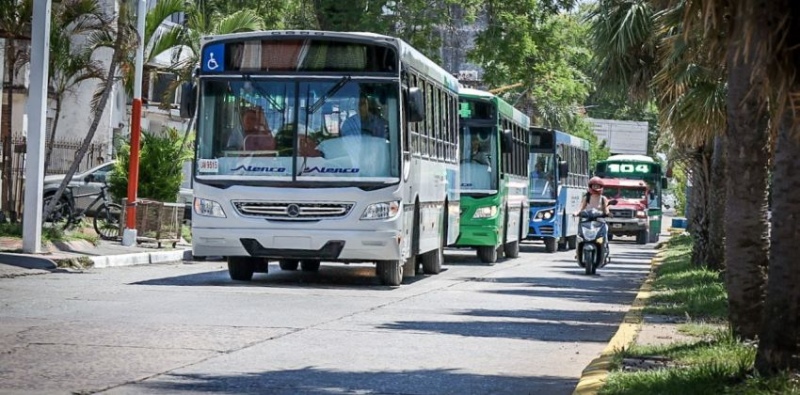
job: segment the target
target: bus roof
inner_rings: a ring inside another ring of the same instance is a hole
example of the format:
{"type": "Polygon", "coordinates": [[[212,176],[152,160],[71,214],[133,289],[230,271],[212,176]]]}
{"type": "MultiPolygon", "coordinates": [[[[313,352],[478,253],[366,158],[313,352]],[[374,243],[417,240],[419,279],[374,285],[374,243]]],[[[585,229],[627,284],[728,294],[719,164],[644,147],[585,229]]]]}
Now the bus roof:
{"type": "Polygon", "coordinates": [[[646,182],[642,180],[631,179],[611,178],[603,178],[603,182],[604,186],[611,187],[640,187],[647,188],[648,186],[646,182]]]}
{"type": "Polygon", "coordinates": [[[251,39],[290,38],[304,39],[313,38],[329,38],[369,42],[383,42],[396,48],[401,62],[408,64],[422,72],[433,77],[447,88],[454,92],[459,92],[459,84],[457,78],[429,59],[423,54],[401,39],[394,37],[368,32],[341,32],[306,30],[271,30],[265,31],[249,32],[207,36],[202,37],[201,42],[202,46],[222,41],[244,40],[251,39]]]}
{"type": "Polygon", "coordinates": [[[621,161],[642,162],[646,162],[653,163],[656,161],[652,157],[644,155],[630,154],[621,154],[615,155],[609,157],[604,161],[621,161]]]}
{"type": "Polygon", "coordinates": [[[579,137],[563,132],[554,129],[555,139],[557,143],[578,147],[584,150],[589,150],[590,146],[588,141],[579,137]]]}
{"type": "Polygon", "coordinates": [[[459,95],[466,97],[480,98],[494,101],[497,105],[499,112],[526,128],[530,127],[530,118],[525,114],[498,96],[490,92],[471,88],[462,88],[459,89],[459,95]]]}

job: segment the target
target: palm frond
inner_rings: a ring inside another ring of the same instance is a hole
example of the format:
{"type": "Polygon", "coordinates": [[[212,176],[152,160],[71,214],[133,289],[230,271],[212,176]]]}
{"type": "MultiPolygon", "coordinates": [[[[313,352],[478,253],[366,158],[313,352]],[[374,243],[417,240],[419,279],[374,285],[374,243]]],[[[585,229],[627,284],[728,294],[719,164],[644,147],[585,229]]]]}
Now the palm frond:
{"type": "Polygon", "coordinates": [[[145,31],[144,42],[150,45],[153,38],[162,22],[169,20],[170,16],[176,13],[183,12],[186,10],[183,0],[159,0],[153,8],[148,11],[145,20],[145,31]]]}
{"type": "Polygon", "coordinates": [[[220,34],[225,34],[263,30],[263,22],[260,16],[251,10],[245,9],[224,17],[217,22],[214,27],[214,31],[209,33],[220,34]]]}

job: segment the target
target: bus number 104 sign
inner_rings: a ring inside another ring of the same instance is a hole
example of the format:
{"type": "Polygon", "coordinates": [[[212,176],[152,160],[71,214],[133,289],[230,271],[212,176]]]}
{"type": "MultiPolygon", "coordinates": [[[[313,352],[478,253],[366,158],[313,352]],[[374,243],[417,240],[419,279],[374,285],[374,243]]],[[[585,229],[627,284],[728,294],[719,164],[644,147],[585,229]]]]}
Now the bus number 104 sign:
{"type": "Polygon", "coordinates": [[[607,168],[609,172],[616,173],[650,173],[650,166],[646,164],[609,164],[607,168]]]}

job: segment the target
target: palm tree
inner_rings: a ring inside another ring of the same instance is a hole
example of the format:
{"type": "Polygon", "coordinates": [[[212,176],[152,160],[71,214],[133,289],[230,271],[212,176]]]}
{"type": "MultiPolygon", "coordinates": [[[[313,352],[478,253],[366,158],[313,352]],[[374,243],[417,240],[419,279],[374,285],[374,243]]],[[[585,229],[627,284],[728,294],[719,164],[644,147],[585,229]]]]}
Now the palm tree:
{"type": "MultiPolygon", "coordinates": [[[[93,22],[101,15],[101,9],[99,3],[95,0],[63,0],[56,4],[52,17],[50,38],[49,75],[49,85],[53,88],[56,104],[55,117],[48,137],[45,156],[44,167],[46,172],[49,165],[53,149],[61,111],[65,97],[78,85],[84,81],[103,78],[103,72],[100,63],[92,57],[92,51],[77,47],[73,42],[74,37],[91,33],[96,27],[93,22]]],[[[20,59],[20,63],[28,63],[30,59],[29,53],[24,53],[20,59]]]]}
{"type": "Polygon", "coordinates": [[[725,68],[719,65],[724,54],[712,47],[705,45],[702,32],[690,30],[692,26],[682,23],[686,13],[687,3],[681,1],[658,12],[656,17],[661,43],[658,57],[661,69],[654,78],[652,87],[659,93],[658,99],[661,109],[661,123],[670,126],[669,131],[678,143],[676,148],[685,152],[692,171],[693,189],[692,232],[694,240],[692,259],[694,264],[718,268],[723,266],[723,257],[719,255],[723,235],[717,230],[722,229],[724,210],[719,209],[719,197],[725,193],[724,178],[715,179],[714,174],[725,176],[719,159],[722,149],[714,144],[725,132],[726,91],[725,68]]]}
{"type": "Polygon", "coordinates": [[[800,273],[797,269],[797,256],[796,247],[800,230],[800,202],[797,198],[797,191],[800,186],[800,173],[796,172],[800,164],[800,133],[798,111],[800,107],[797,95],[800,85],[796,55],[800,41],[796,35],[796,22],[800,16],[796,7],[787,0],[759,3],[748,1],[740,3],[737,15],[748,17],[741,28],[742,34],[750,38],[749,42],[754,43],[759,57],[753,59],[752,66],[766,82],[758,93],[762,100],[768,100],[772,109],[772,125],[778,126],[773,163],[773,188],[772,207],[774,214],[771,218],[769,273],[762,325],[759,335],[760,340],[756,360],[756,368],[761,374],[770,375],[790,369],[800,370],[800,362],[797,357],[800,351],[800,273]]]}
{"type": "MultiPolygon", "coordinates": [[[[9,115],[13,120],[13,82],[17,69],[17,61],[19,54],[25,52],[18,47],[18,41],[29,41],[31,37],[31,30],[33,6],[33,0],[7,0],[0,7],[0,38],[6,39],[6,72],[10,74],[12,83],[8,90],[8,101],[9,115]]],[[[7,130],[3,130],[2,137],[3,164],[2,169],[2,210],[14,221],[16,214],[11,206],[13,186],[11,153],[12,149],[12,131],[10,126],[7,130]]]]}
{"type": "Polygon", "coordinates": [[[93,120],[79,150],[75,153],[75,158],[59,187],[52,198],[43,210],[43,218],[48,218],[89,149],[110,96],[113,86],[117,81],[118,67],[127,55],[140,43],[134,26],[130,23],[132,11],[130,2],[120,2],[118,14],[113,16],[98,14],[85,21],[86,28],[92,30],[87,39],[92,49],[109,48],[113,51],[106,75],[103,80],[92,101],[93,120]]]}
{"type": "Polygon", "coordinates": [[[625,92],[632,99],[640,101],[655,100],[659,106],[662,137],[673,140],[671,157],[689,162],[698,195],[693,200],[693,212],[692,234],[695,241],[692,260],[697,264],[705,264],[709,258],[709,247],[714,236],[708,231],[711,226],[721,220],[711,215],[707,191],[710,187],[711,141],[725,129],[725,87],[724,72],[719,67],[719,51],[708,51],[698,33],[687,29],[682,23],[686,5],[682,1],[671,5],[662,2],[642,0],[627,1],[619,0],[602,0],[590,11],[591,33],[597,58],[598,83],[609,91],[625,92]]]}

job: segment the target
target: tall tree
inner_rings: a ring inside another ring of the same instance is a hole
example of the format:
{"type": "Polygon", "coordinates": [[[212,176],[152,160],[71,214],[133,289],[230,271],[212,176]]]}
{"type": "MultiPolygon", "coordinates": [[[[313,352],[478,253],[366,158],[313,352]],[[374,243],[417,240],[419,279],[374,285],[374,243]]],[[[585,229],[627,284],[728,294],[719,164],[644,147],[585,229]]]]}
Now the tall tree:
{"type": "Polygon", "coordinates": [[[796,2],[784,0],[769,2],[746,1],[744,10],[750,17],[744,31],[748,32],[759,31],[753,38],[765,37],[765,41],[749,41],[759,46],[761,56],[755,68],[766,75],[768,90],[761,92],[763,97],[769,98],[774,110],[772,125],[779,125],[773,164],[773,192],[772,205],[769,273],[762,325],[759,335],[759,345],[756,360],[756,368],[761,374],[770,375],[791,369],[800,370],[800,273],[797,269],[797,242],[800,238],[800,202],[797,198],[797,191],[800,186],[800,119],[797,112],[800,107],[800,78],[798,74],[800,70],[800,22],[800,8],[796,2]]]}
{"type": "MultiPolygon", "coordinates": [[[[102,13],[101,8],[97,0],[63,0],[55,6],[52,18],[50,38],[49,73],[49,81],[56,104],[55,115],[46,146],[44,165],[45,173],[49,167],[64,101],[67,95],[82,82],[94,79],[102,79],[104,74],[100,62],[93,58],[91,50],[80,45],[76,45],[75,41],[92,32],[94,28],[92,21],[102,13]]],[[[27,55],[25,61],[29,61],[27,55]]]]}
{"type": "Polygon", "coordinates": [[[572,8],[572,2],[553,2],[529,0],[499,1],[490,0],[485,2],[481,13],[485,15],[487,28],[478,34],[475,40],[475,47],[467,56],[484,68],[484,81],[490,86],[498,87],[513,84],[518,87],[506,93],[507,99],[524,107],[538,125],[557,127],[574,123],[572,119],[578,114],[577,107],[585,102],[592,82],[585,73],[591,58],[590,52],[585,44],[586,32],[577,15],[572,13],[559,13],[565,8],[572,8]]]}
{"type": "Polygon", "coordinates": [[[3,155],[2,168],[2,189],[1,198],[4,215],[14,221],[16,220],[16,213],[13,207],[13,192],[12,161],[11,157],[12,149],[13,103],[13,83],[18,69],[17,63],[20,53],[24,53],[24,47],[18,44],[23,41],[29,41],[31,37],[31,30],[33,6],[33,0],[5,0],[0,6],[0,38],[6,39],[6,73],[10,75],[11,86],[6,90],[9,110],[9,128],[3,129],[1,134],[3,155]]]}
{"type": "Polygon", "coordinates": [[[725,217],[725,257],[729,312],[729,321],[735,334],[746,339],[756,339],[760,326],[769,248],[768,227],[766,212],[769,147],[768,115],[765,104],[757,94],[765,89],[763,75],[755,72],[753,59],[759,56],[758,47],[750,44],[768,39],[769,32],[764,29],[754,29],[746,35],[743,30],[747,16],[737,12],[734,18],[734,33],[728,43],[728,128],[726,138],[726,157],[728,166],[725,217]]]}
{"type": "Polygon", "coordinates": [[[130,23],[132,19],[132,2],[119,2],[119,12],[115,15],[99,15],[85,22],[95,27],[88,37],[91,48],[95,49],[106,48],[112,50],[111,58],[108,65],[108,71],[97,91],[92,102],[92,114],[93,120],[81,145],[75,154],[75,158],[53,197],[43,209],[43,218],[48,218],[74,175],[87,152],[95,135],[112,91],[113,86],[118,80],[118,67],[124,60],[128,53],[134,50],[141,42],[136,33],[135,27],[130,23]]]}

